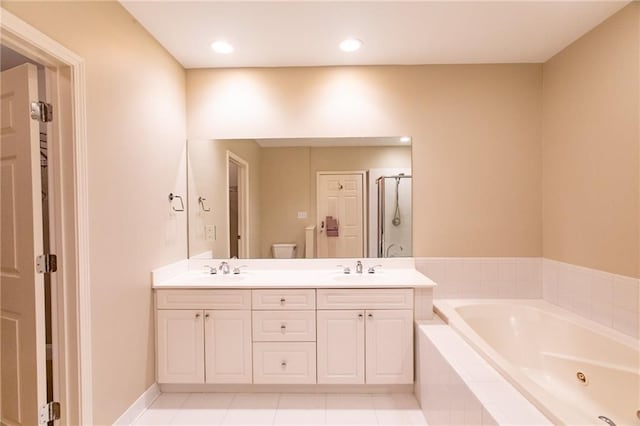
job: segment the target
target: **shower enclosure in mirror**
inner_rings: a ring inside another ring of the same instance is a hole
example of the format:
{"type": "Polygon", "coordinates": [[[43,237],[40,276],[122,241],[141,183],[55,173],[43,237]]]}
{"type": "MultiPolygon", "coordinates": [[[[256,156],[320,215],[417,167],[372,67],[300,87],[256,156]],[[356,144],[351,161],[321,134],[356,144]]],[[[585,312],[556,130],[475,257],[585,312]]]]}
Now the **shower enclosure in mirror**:
{"type": "Polygon", "coordinates": [[[411,142],[409,138],[393,137],[331,138],[190,140],[188,144],[188,172],[189,256],[195,258],[331,258],[395,257],[412,255],[411,194],[411,142]]]}
{"type": "Polygon", "coordinates": [[[411,210],[405,208],[411,205],[411,175],[401,172],[396,174],[377,177],[375,181],[377,192],[377,248],[376,257],[388,257],[411,256],[412,237],[411,232],[411,210]]]}

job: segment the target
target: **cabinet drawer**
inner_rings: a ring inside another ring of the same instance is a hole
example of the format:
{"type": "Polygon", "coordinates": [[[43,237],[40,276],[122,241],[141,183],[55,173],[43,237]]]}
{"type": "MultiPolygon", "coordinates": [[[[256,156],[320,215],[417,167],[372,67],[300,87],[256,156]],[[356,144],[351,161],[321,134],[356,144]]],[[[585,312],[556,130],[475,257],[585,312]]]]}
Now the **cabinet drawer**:
{"type": "Polygon", "coordinates": [[[318,289],[317,294],[318,299],[317,304],[319,309],[413,309],[413,289],[318,289]]]}
{"type": "Polygon", "coordinates": [[[316,340],[316,320],[315,311],[253,311],[253,341],[304,341],[311,342],[316,340]]]}
{"type": "Polygon", "coordinates": [[[243,309],[247,310],[251,308],[251,290],[217,289],[188,289],[186,290],[156,290],[156,305],[157,309],[195,309],[238,310],[243,309]]]}
{"type": "Polygon", "coordinates": [[[252,303],[253,309],[262,310],[314,310],[316,305],[315,296],[315,289],[275,289],[273,290],[253,290],[252,295],[252,303]]]}
{"type": "Polygon", "coordinates": [[[267,342],[256,342],[253,346],[253,365],[254,383],[269,384],[309,384],[316,383],[316,344],[312,342],[297,343],[267,342]]]}

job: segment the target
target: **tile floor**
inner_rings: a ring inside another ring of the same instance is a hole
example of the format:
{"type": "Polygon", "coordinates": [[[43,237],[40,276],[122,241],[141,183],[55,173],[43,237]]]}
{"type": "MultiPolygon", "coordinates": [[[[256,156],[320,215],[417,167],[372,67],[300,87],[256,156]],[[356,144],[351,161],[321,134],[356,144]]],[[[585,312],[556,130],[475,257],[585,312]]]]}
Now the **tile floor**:
{"type": "Polygon", "coordinates": [[[414,425],[428,425],[413,394],[304,394],[182,393],[164,393],[157,398],[149,409],[144,412],[133,425],[244,425],[291,425],[304,426],[327,425],[341,426],[362,425],[386,425],[391,426],[414,425]]]}

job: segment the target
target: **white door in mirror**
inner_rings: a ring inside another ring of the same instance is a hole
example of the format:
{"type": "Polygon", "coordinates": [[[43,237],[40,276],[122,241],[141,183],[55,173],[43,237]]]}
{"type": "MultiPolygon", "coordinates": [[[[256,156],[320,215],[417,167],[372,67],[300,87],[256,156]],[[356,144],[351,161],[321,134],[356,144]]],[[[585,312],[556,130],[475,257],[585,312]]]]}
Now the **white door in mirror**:
{"type": "Polygon", "coordinates": [[[318,223],[317,252],[318,258],[352,258],[363,257],[365,244],[364,237],[363,175],[359,173],[347,174],[327,174],[318,174],[317,187],[317,217],[318,223]]]}

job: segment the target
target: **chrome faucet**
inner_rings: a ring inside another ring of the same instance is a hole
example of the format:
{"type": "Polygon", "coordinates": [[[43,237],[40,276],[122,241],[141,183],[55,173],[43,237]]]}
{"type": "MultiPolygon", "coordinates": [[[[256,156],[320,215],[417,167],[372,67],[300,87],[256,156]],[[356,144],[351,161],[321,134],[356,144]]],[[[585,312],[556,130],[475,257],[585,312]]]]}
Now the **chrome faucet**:
{"type": "Polygon", "coordinates": [[[356,264],[355,271],[356,273],[361,274],[363,273],[363,265],[361,261],[359,259],[356,264]]]}
{"type": "Polygon", "coordinates": [[[224,261],[222,261],[218,269],[224,274],[229,274],[230,272],[230,267],[228,262],[224,261]]]}
{"type": "Polygon", "coordinates": [[[208,268],[208,273],[214,275],[217,273],[217,268],[209,265],[204,265],[204,268],[208,268]]]}

